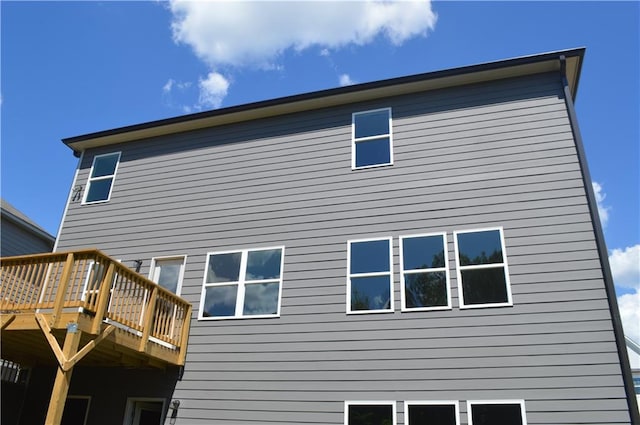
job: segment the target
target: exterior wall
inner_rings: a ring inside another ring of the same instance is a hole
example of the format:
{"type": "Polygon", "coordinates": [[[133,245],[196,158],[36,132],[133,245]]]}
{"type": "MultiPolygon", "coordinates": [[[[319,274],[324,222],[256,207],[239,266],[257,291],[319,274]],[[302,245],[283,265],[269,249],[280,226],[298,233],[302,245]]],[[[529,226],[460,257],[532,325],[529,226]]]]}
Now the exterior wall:
{"type": "Polygon", "coordinates": [[[3,215],[1,222],[1,226],[0,233],[1,237],[0,246],[0,257],[10,256],[21,255],[36,253],[51,252],[53,247],[53,240],[45,240],[29,231],[23,226],[17,224],[3,215]]]}
{"type": "Polygon", "coordinates": [[[95,246],[127,264],[143,258],[142,273],[147,273],[152,256],[188,255],[181,295],[195,305],[185,372],[172,398],[181,399],[178,424],[304,423],[343,424],[345,400],[397,400],[398,424],[404,424],[403,400],[460,400],[461,424],[468,424],[465,400],[525,399],[527,421],[532,424],[630,423],[617,350],[585,191],[558,75],[543,75],[488,84],[461,87],[255,121],[85,152],[75,185],[85,185],[94,154],[123,151],[110,202],[92,205],[70,203],[59,241],[58,250],[95,246]],[[207,252],[285,245],[282,309],[280,318],[196,321],[207,252]],[[503,226],[514,306],[460,310],[456,278],[453,231],[503,226]],[[400,312],[399,235],[447,232],[453,309],[440,311],[400,312]],[[393,237],[395,306],[394,313],[346,315],[347,240],[393,237]],[[391,106],[393,112],[394,166],[352,171],[351,167],[351,113],[391,106]]]}

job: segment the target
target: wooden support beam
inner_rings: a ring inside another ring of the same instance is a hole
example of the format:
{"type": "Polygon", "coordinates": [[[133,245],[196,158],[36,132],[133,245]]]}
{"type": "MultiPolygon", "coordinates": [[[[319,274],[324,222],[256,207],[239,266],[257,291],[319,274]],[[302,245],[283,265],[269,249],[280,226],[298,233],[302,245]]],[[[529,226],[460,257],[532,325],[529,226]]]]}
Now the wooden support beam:
{"type": "MultiPolygon", "coordinates": [[[[57,371],[45,422],[45,425],[60,425],[70,384],[73,368],[65,371],[60,366],[57,371]]],[[[77,352],[82,333],[77,328],[74,324],[70,324],[68,327],[62,352],[62,357],[65,358],[73,357],[77,352]]]]}
{"type": "Polygon", "coordinates": [[[78,361],[79,361],[84,357],[103,340],[111,334],[116,328],[112,325],[108,325],[104,330],[98,337],[93,340],[89,341],[85,346],[69,359],[65,361],[62,367],[63,370],[67,371],[72,369],[78,361]]]}
{"type": "MultiPolygon", "coordinates": [[[[36,313],[35,316],[38,324],[49,344],[59,364],[59,367],[62,368],[66,360],[66,356],[64,354],[63,349],[61,349],[57,340],[52,333],[51,328],[43,314],[36,313]]],[[[66,338],[65,343],[66,345],[66,338]]]]}
{"type": "Polygon", "coordinates": [[[16,316],[17,315],[13,314],[9,316],[0,317],[0,330],[4,330],[8,325],[16,319],[16,316]]]}

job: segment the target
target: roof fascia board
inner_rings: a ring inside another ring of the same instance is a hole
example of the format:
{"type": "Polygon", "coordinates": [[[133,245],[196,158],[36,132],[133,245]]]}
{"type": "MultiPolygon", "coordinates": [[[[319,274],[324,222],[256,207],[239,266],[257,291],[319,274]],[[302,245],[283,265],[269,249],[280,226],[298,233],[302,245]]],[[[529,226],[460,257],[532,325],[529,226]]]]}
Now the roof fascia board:
{"type": "Polygon", "coordinates": [[[192,114],[63,139],[63,142],[77,153],[91,148],[195,130],[245,121],[341,105],[418,92],[465,85],[535,74],[560,71],[559,56],[565,55],[567,66],[566,72],[572,95],[575,99],[584,50],[584,48],[575,49],[522,57],[500,61],[373,82],[315,92],[192,114]]]}

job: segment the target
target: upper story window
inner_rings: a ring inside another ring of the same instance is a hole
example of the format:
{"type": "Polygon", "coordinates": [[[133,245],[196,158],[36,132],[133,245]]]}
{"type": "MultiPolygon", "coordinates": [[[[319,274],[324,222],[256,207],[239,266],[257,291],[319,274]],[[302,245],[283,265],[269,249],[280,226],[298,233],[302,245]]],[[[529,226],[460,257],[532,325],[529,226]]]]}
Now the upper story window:
{"type": "Polygon", "coordinates": [[[513,400],[495,401],[467,401],[467,412],[469,425],[527,425],[526,418],[524,400],[513,400]]]}
{"type": "Polygon", "coordinates": [[[458,290],[461,308],[500,306],[512,305],[511,293],[502,227],[493,229],[469,230],[454,232],[457,267],[458,290]]]}
{"type": "Polygon", "coordinates": [[[393,294],[391,238],[372,239],[353,241],[348,241],[347,313],[382,312],[388,312],[393,311],[393,294]]]}
{"type": "Polygon", "coordinates": [[[432,424],[447,425],[459,425],[459,403],[456,401],[406,401],[404,405],[405,421],[406,425],[432,424]]]}
{"type": "Polygon", "coordinates": [[[85,192],[83,203],[88,204],[109,201],[121,153],[117,152],[103,155],[98,155],[94,157],[85,192]]]}
{"type": "Polygon", "coordinates": [[[403,311],[449,309],[451,308],[451,298],[449,288],[448,257],[446,247],[446,233],[421,235],[400,237],[401,293],[401,307],[403,311]]]}
{"type": "Polygon", "coordinates": [[[207,262],[201,298],[199,319],[214,319],[256,317],[274,317],[279,316],[282,285],[282,275],[284,256],[284,247],[276,247],[211,253],[207,254],[207,262]]]}
{"type": "Polygon", "coordinates": [[[177,295],[180,295],[185,265],[185,257],[183,256],[177,257],[153,258],[151,264],[149,279],[155,282],[164,288],[177,295]]]}
{"type": "Polygon", "coordinates": [[[352,117],[352,168],[355,169],[379,166],[384,165],[389,165],[393,163],[393,154],[392,131],[391,112],[390,108],[381,109],[354,113],[352,117]]]}

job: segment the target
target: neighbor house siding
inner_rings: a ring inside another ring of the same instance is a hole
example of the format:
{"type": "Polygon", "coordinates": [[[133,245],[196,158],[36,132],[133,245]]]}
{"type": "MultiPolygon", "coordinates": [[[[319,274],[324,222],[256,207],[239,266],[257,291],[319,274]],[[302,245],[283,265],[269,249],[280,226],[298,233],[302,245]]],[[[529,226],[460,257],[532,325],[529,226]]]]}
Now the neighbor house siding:
{"type": "Polygon", "coordinates": [[[46,239],[37,235],[32,231],[3,216],[2,218],[1,237],[0,245],[1,249],[0,257],[12,256],[46,252],[51,252],[53,245],[53,237],[46,239]]]}
{"type": "Polygon", "coordinates": [[[302,423],[343,424],[345,400],[397,400],[398,424],[404,424],[403,400],[460,400],[461,424],[467,423],[466,400],[524,399],[529,424],[630,423],[619,361],[588,204],[559,75],[549,74],[415,94],[236,124],[86,151],[75,184],[85,185],[94,155],[119,151],[123,152],[110,202],[94,205],[69,204],[57,250],[96,246],[126,263],[143,258],[142,273],[147,273],[152,256],[188,255],[181,295],[195,305],[185,373],[173,397],[181,400],[178,424],[302,423]],[[196,322],[207,252],[285,245],[281,316],[277,318],[196,322]],[[460,310],[455,268],[453,231],[502,226],[506,245],[513,302],[512,307],[460,310]],[[453,309],[400,313],[399,236],[446,231],[453,309]],[[346,315],[347,240],[393,237],[394,313],[346,315]],[[386,107],[392,108],[394,165],[355,171],[351,168],[351,113],[386,107]]]}

